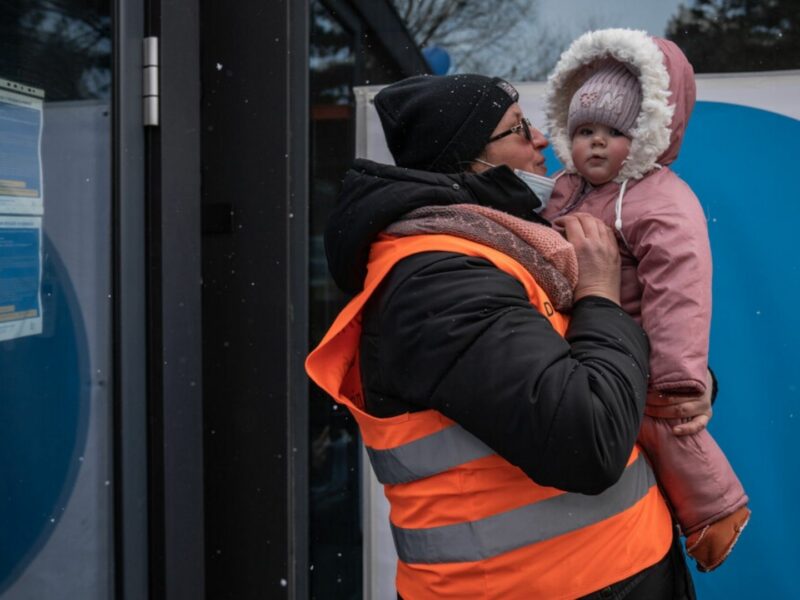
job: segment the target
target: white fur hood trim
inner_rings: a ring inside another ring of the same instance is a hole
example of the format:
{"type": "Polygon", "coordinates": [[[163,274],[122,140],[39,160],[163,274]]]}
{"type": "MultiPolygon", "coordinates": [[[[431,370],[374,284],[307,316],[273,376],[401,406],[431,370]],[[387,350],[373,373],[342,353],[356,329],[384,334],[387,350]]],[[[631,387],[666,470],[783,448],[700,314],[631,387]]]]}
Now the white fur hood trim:
{"type": "Polygon", "coordinates": [[[620,183],[630,178],[639,179],[657,166],[657,160],[670,146],[670,125],[675,107],[669,104],[670,89],[670,78],[661,51],[655,42],[646,32],[628,29],[606,29],[601,31],[589,32],[577,38],[563,54],[548,79],[545,95],[547,125],[554,150],[567,172],[576,172],[571,156],[571,141],[568,135],[567,122],[570,101],[574,93],[591,73],[590,64],[602,58],[612,58],[627,65],[638,77],[642,91],[641,109],[631,134],[632,140],[630,153],[615,181],[620,183]]]}

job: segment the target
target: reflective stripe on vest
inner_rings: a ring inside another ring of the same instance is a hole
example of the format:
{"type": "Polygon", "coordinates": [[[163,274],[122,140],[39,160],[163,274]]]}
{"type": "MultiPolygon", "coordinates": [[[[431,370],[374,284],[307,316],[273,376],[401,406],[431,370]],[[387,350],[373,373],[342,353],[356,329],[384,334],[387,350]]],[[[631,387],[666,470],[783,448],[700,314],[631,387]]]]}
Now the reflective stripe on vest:
{"type": "Polygon", "coordinates": [[[400,446],[389,449],[379,450],[367,446],[366,449],[378,481],[383,484],[395,484],[406,483],[438,474],[457,466],[495,454],[489,447],[458,425],[453,425],[427,436],[400,446]]]}
{"type": "Polygon", "coordinates": [[[598,495],[591,496],[574,493],[565,493],[503,513],[475,521],[424,529],[403,529],[392,524],[392,532],[399,558],[404,562],[421,564],[467,562],[485,559],[525,546],[553,538],[602,521],[626,510],[641,500],[655,483],[655,478],[643,455],[639,456],[627,469],[618,482],[598,495]]]}

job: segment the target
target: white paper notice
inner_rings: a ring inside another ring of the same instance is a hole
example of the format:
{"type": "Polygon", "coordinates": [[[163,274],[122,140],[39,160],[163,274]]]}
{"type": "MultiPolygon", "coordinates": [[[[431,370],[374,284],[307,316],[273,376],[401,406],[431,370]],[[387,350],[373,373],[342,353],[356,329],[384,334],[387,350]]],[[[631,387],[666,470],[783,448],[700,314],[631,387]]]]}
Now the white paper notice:
{"type": "Polygon", "coordinates": [[[37,216],[18,217],[14,216],[0,216],[0,342],[31,335],[41,334],[42,330],[41,280],[42,276],[42,218],[37,216]]]}
{"type": "Polygon", "coordinates": [[[0,213],[27,214],[43,214],[43,185],[41,153],[41,145],[43,121],[43,99],[9,90],[0,85],[0,213]]]}

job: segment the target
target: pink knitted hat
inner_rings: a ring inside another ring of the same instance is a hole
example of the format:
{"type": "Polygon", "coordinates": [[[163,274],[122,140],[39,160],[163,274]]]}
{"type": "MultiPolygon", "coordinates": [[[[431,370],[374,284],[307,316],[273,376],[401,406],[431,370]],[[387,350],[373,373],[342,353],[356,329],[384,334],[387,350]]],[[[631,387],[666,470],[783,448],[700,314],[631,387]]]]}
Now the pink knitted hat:
{"type": "Polygon", "coordinates": [[[642,96],[641,88],[636,76],[623,64],[609,59],[600,64],[596,69],[573,95],[570,104],[567,123],[570,139],[579,126],[590,123],[599,123],[616,129],[629,137],[640,111],[642,96]]]}

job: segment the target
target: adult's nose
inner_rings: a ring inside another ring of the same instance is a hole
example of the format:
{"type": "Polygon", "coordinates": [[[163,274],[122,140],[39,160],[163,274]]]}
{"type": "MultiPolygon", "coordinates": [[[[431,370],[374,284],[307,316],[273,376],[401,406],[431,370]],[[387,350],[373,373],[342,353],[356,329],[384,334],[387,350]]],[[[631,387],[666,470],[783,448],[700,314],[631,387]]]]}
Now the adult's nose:
{"type": "Polygon", "coordinates": [[[549,145],[548,140],[541,131],[534,127],[531,130],[531,136],[532,134],[531,142],[536,150],[541,150],[545,148],[549,145]]]}

